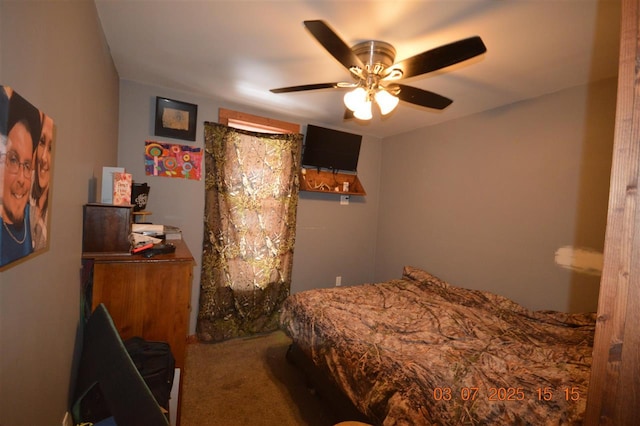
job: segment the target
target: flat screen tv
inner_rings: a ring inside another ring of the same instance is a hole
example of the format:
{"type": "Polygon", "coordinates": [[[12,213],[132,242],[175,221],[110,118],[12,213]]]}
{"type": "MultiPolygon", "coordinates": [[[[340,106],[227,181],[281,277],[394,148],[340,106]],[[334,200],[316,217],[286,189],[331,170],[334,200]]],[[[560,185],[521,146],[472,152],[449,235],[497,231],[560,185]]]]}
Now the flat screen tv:
{"type": "Polygon", "coordinates": [[[302,166],[357,172],[359,153],[362,137],[361,135],[354,134],[321,127],[309,124],[306,132],[302,160],[302,166]]]}

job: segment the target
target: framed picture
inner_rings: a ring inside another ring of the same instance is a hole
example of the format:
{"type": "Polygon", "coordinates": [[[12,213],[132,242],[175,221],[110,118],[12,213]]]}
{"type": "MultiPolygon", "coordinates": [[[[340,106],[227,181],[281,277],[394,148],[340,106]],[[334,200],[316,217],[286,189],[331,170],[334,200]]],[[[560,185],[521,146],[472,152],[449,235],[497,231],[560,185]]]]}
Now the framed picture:
{"type": "Polygon", "coordinates": [[[54,121],[49,115],[40,110],[10,87],[0,86],[0,271],[28,258],[37,253],[48,250],[50,221],[52,207],[51,200],[53,183],[54,137],[54,121]]]}
{"type": "Polygon", "coordinates": [[[186,140],[195,141],[196,137],[197,109],[197,105],[178,101],[161,97],[156,97],[155,135],[186,140]]]}

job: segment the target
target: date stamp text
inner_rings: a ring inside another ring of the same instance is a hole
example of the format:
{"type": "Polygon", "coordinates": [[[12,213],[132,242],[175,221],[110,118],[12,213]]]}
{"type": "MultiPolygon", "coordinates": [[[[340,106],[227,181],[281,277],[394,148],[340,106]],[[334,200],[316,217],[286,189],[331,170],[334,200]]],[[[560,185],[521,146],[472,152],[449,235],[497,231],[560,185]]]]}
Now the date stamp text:
{"type": "Polygon", "coordinates": [[[577,387],[568,386],[557,389],[549,387],[540,387],[533,391],[530,390],[526,391],[522,388],[516,387],[491,387],[487,388],[471,387],[463,387],[459,389],[453,389],[450,387],[437,387],[433,389],[432,394],[434,400],[439,401],[449,401],[457,399],[464,401],[474,401],[479,399],[483,399],[489,401],[523,401],[527,400],[550,401],[561,399],[568,401],[577,401],[582,398],[580,389],[577,387]]]}

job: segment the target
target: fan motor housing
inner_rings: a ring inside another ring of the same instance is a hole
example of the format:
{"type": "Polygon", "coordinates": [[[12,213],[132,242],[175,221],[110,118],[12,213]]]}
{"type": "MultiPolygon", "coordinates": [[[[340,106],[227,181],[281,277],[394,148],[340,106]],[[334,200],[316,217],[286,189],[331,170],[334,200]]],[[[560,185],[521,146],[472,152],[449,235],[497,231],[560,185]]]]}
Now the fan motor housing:
{"type": "Polygon", "coordinates": [[[396,53],[395,48],[390,44],[382,41],[374,40],[368,40],[357,44],[352,47],[352,50],[357,57],[365,64],[368,72],[376,74],[380,73],[385,69],[393,65],[396,53]]]}

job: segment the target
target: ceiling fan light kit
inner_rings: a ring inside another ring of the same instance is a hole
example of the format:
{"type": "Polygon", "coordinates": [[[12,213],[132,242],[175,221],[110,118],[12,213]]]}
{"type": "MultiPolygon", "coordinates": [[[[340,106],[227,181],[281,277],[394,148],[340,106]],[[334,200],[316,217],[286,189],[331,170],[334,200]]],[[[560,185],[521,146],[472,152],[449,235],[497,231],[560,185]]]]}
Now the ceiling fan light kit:
{"type": "Polygon", "coordinates": [[[432,92],[398,83],[398,80],[432,72],[472,58],[486,52],[486,48],[480,37],[475,36],[429,50],[399,62],[395,63],[396,50],[392,45],[383,41],[371,40],[362,42],[350,47],[324,22],[320,20],[304,21],[304,25],[322,46],[350,72],[356,83],[344,82],[313,84],[272,89],[272,93],[282,93],[330,88],[356,88],[344,95],[343,102],[355,118],[362,120],[369,120],[373,117],[371,105],[375,101],[382,115],[387,115],[395,109],[400,100],[420,106],[440,110],[451,104],[452,100],[432,92]]]}
{"type": "Polygon", "coordinates": [[[382,115],[386,115],[395,109],[399,102],[399,98],[393,95],[386,90],[378,90],[375,94],[375,99],[380,109],[382,115]]]}
{"type": "Polygon", "coordinates": [[[358,87],[352,91],[346,93],[344,97],[344,103],[347,108],[353,112],[355,117],[359,119],[366,120],[372,118],[371,105],[371,101],[369,93],[362,87],[358,87]]]}
{"type": "Polygon", "coordinates": [[[367,100],[362,103],[356,110],[353,110],[354,116],[356,118],[362,120],[370,120],[372,117],[371,101],[367,99],[367,100]]]}
{"type": "Polygon", "coordinates": [[[394,47],[384,41],[371,40],[356,44],[352,49],[353,53],[358,57],[364,66],[364,70],[355,65],[349,68],[355,79],[359,79],[359,86],[345,95],[344,100],[345,106],[352,111],[355,118],[362,120],[370,120],[372,116],[371,105],[374,100],[377,104],[383,116],[393,111],[399,102],[399,98],[389,92],[387,88],[382,84],[383,80],[398,79],[401,73],[384,74],[386,70],[394,63],[396,53],[394,47]]]}

